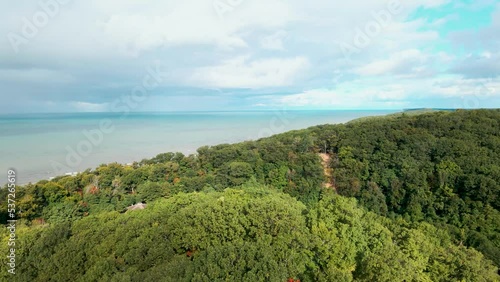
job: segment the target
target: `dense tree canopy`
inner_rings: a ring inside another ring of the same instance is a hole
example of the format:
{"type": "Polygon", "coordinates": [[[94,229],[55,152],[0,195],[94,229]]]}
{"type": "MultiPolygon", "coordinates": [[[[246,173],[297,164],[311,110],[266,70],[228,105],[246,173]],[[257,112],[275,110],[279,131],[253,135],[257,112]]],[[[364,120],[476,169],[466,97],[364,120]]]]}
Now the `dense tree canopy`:
{"type": "MultiPolygon", "coordinates": [[[[458,242],[473,246],[500,265],[500,110],[478,110],[474,111],[441,112],[411,116],[405,115],[354,122],[344,125],[330,126],[330,134],[336,135],[339,141],[328,148],[333,156],[332,160],[333,176],[337,190],[342,195],[355,197],[367,208],[380,214],[394,218],[400,215],[411,221],[426,221],[449,230],[458,242]]],[[[323,132],[318,128],[311,128],[318,138],[323,140],[323,132]]]]}
{"type": "MultiPolygon", "coordinates": [[[[439,112],[414,115],[406,113],[384,117],[364,119],[337,125],[323,125],[286,133],[255,141],[198,148],[197,154],[186,156],[180,153],[167,153],[127,166],[114,163],[83,172],[75,176],[66,176],[18,187],[16,192],[18,216],[17,243],[18,263],[14,280],[21,281],[335,281],[500,281],[497,271],[500,261],[500,110],[476,110],[472,111],[439,112]],[[147,204],[144,210],[127,211],[128,207],[140,203],[147,204]],[[323,166],[318,153],[327,154],[330,161],[323,166]]],[[[7,220],[7,189],[0,189],[1,221],[7,220]]],[[[13,279],[6,270],[6,257],[2,255],[1,280],[13,279]]],[[[3,241],[0,247],[3,254],[7,253],[8,230],[1,230],[3,241]]]]}
{"type": "MultiPolygon", "coordinates": [[[[153,202],[144,210],[121,213],[114,211],[88,216],[83,219],[21,229],[18,254],[21,259],[14,278],[18,281],[284,281],[290,278],[305,281],[424,281],[494,281],[496,275],[494,267],[479,252],[452,244],[450,236],[429,224],[411,224],[403,220],[393,221],[366,211],[357,205],[356,201],[327,192],[322,199],[308,210],[305,205],[286,194],[252,181],[236,189],[227,189],[223,192],[180,193],[172,197],[153,202]]],[[[2,270],[2,276],[6,279],[11,275],[2,270]]]]}

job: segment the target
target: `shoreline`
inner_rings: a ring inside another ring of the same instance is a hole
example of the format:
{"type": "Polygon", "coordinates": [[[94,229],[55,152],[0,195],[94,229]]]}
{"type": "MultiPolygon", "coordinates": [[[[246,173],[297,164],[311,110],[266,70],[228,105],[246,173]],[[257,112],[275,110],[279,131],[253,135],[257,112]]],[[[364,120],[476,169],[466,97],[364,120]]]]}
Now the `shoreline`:
{"type": "MultiPolygon", "coordinates": [[[[333,124],[346,123],[359,118],[371,116],[384,116],[402,111],[376,111],[291,111],[287,113],[263,113],[259,115],[237,112],[233,114],[221,113],[212,113],[209,117],[196,114],[192,116],[188,115],[178,118],[152,116],[149,120],[145,117],[117,120],[115,132],[105,136],[105,140],[88,155],[83,158],[81,163],[75,166],[66,165],[67,155],[65,148],[79,144],[82,140],[82,134],[73,128],[92,128],[92,120],[85,119],[76,124],[62,118],[56,122],[69,123],[69,129],[63,137],[57,132],[44,132],[40,135],[33,135],[32,139],[39,143],[37,149],[24,135],[3,137],[19,148],[17,154],[6,151],[2,163],[6,163],[18,172],[19,186],[65,175],[96,168],[102,164],[117,163],[122,165],[152,158],[159,154],[169,152],[179,152],[185,155],[195,154],[197,149],[204,146],[212,146],[222,144],[232,144],[247,141],[252,141],[293,130],[298,130],[322,124],[333,124]],[[54,170],[54,163],[66,169],[54,170]],[[48,142],[43,145],[43,138],[48,142]],[[24,150],[30,148],[31,152],[24,150]]],[[[0,179],[0,186],[6,184],[5,179],[0,179]]],[[[92,116],[94,120],[99,120],[97,116],[92,116]]],[[[34,119],[33,123],[39,122],[38,118],[34,119]]]]}

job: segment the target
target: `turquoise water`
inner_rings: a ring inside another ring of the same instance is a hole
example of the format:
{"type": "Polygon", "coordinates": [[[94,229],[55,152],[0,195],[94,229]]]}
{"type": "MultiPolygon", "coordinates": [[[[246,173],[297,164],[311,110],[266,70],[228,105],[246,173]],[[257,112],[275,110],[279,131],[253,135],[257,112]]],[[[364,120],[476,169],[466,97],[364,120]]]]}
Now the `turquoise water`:
{"type": "Polygon", "coordinates": [[[77,172],[109,162],[127,163],[153,157],[159,153],[180,151],[185,154],[195,153],[197,148],[203,146],[252,140],[295,129],[300,129],[319,124],[346,122],[359,117],[390,114],[396,111],[269,111],[265,112],[188,112],[166,113],[132,113],[126,116],[115,113],[34,114],[0,115],[0,184],[5,184],[7,169],[12,168],[17,170],[19,184],[36,181],[67,173],[77,172]],[[104,123],[104,128],[99,126],[104,123]]]}

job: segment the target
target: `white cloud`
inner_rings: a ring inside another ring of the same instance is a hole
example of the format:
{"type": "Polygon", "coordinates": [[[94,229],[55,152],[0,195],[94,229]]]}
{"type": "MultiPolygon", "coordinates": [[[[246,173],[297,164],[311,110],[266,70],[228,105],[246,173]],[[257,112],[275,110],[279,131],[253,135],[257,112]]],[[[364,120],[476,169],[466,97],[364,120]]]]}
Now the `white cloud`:
{"type": "Polygon", "coordinates": [[[136,55],[142,51],[146,51],[160,47],[166,47],[176,45],[203,44],[211,44],[226,48],[245,47],[248,45],[244,41],[213,21],[206,22],[202,21],[195,21],[189,17],[182,19],[182,22],[178,19],[183,17],[181,12],[177,11],[177,16],[174,12],[172,15],[153,17],[140,15],[114,15],[106,22],[100,23],[106,35],[119,47],[122,52],[136,55]]]}
{"type": "Polygon", "coordinates": [[[284,46],[283,45],[283,41],[287,35],[288,34],[284,31],[279,31],[271,35],[263,37],[260,42],[262,48],[270,50],[281,50],[279,51],[285,50],[284,46]]]}
{"type": "Polygon", "coordinates": [[[469,79],[445,78],[447,79],[441,79],[436,81],[430,91],[439,95],[446,97],[457,97],[474,96],[477,98],[500,97],[500,79],[489,79],[485,78],[469,79]]]}
{"type": "Polygon", "coordinates": [[[419,5],[426,8],[433,8],[438,7],[451,2],[451,0],[421,0],[412,5],[419,5]]]}
{"type": "Polygon", "coordinates": [[[103,112],[107,110],[108,110],[108,104],[106,103],[93,103],[78,101],[79,102],[74,102],[70,103],[70,106],[79,112],[103,112]]]}
{"type": "Polygon", "coordinates": [[[75,81],[74,77],[64,72],[47,69],[29,68],[31,69],[0,69],[0,80],[3,80],[11,82],[34,83],[43,83],[58,84],[69,83],[75,81]]]}
{"type": "MultiPolygon", "coordinates": [[[[449,0],[399,1],[403,8],[401,12],[391,15],[389,21],[358,54],[347,61],[338,46],[339,42],[352,43],[357,29],[363,30],[386,10],[389,2],[399,0],[347,1],[316,0],[313,4],[297,0],[244,0],[219,17],[213,6],[214,0],[150,0],[146,5],[141,0],[90,0],[86,1],[73,1],[61,8],[60,13],[27,44],[20,46],[20,54],[15,55],[4,37],[0,39],[0,81],[7,81],[5,93],[20,93],[26,97],[53,95],[52,100],[79,101],[69,106],[67,102],[60,102],[64,107],[94,111],[103,108],[98,102],[116,99],[129,84],[140,79],[152,61],[161,61],[169,75],[158,89],[158,100],[148,105],[149,109],[170,102],[173,109],[190,102],[173,96],[197,91],[201,88],[215,88],[225,90],[211,95],[200,107],[211,105],[213,109],[244,92],[236,103],[232,99],[230,105],[251,101],[250,107],[271,107],[276,103],[321,107],[395,107],[407,103],[408,99],[441,98],[452,99],[473,92],[482,77],[498,77],[500,56],[497,51],[500,3],[492,17],[492,26],[465,34],[460,43],[485,46],[482,54],[472,47],[468,51],[477,54],[464,59],[463,53],[452,51],[440,52],[450,39],[440,35],[439,30],[446,21],[457,19],[455,14],[434,19],[408,17],[420,7],[431,9],[450,2],[449,0]],[[270,99],[252,100],[260,94],[289,93],[293,89],[298,89],[295,94],[270,99]],[[251,88],[244,91],[223,88],[251,88]],[[173,87],[174,91],[167,91],[162,87],[173,87]]],[[[22,28],[22,17],[30,17],[38,9],[37,2],[0,2],[0,16],[3,20],[0,33],[19,32],[22,28]]],[[[485,84],[495,89],[500,89],[495,79],[485,84]]],[[[495,4],[491,0],[481,0],[482,6],[495,4]]],[[[219,0],[226,3],[236,3],[240,1],[219,0]]]]}
{"type": "Polygon", "coordinates": [[[414,71],[418,71],[418,67],[424,64],[427,58],[421,51],[414,49],[409,49],[411,50],[406,50],[393,54],[389,59],[377,61],[368,64],[357,69],[356,72],[361,75],[381,75],[388,74],[409,72],[414,71]]]}
{"type": "Polygon", "coordinates": [[[308,67],[309,63],[308,59],[304,57],[260,59],[251,61],[248,57],[243,56],[230,60],[226,61],[219,65],[207,67],[198,68],[190,78],[188,83],[209,87],[232,88],[251,88],[274,87],[291,85],[298,76],[299,73],[304,71],[308,67]]]}
{"type": "Polygon", "coordinates": [[[336,108],[368,108],[372,107],[377,108],[392,107],[396,105],[403,105],[408,95],[403,87],[399,85],[391,85],[378,88],[356,89],[350,84],[337,89],[314,89],[295,94],[288,95],[281,97],[275,98],[275,103],[285,106],[294,107],[336,108]]]}
{"type": "Polygon", "coordinates": [[[457,75],[445,77],[430,77],[416,80],[412,78],[402,78],[396,82],[390,77],[374,79],[359,79],[339,84],[337,88],[333,89],[324,88],[307,90],[299,93],[274,97],[272,102],[279,106],[298,107],[305,107],[335,109],[372,108],[402,108],[414,105],[416,101],[423,101],[424,105],[428,99],[448,101],[448,107],[465,108],[473,106],[494,107],[490,102],[500,99],[500,78],[492,79],[462,79],[457,75]]]}
{"type": "MultiPolygon", "coordinates": [[[[165,0],[153,0],[146,3],[135,0],[90,0],[85,2],[75,1],[60,7],[59,12],[28,44],[19,46],[22,53],[41,51],[53,54],[70,53],[75,56],[89,55],[99,57],[104,53],[108,55],[136,55],[162,47],[201,44],[212,45],[224,48],[245,47],[246,43],[239,33],[244,30],[253,28],[274,29],[282,27],[294,19],[293,7],[281,0],[260,0],[244,1],[221,19],[213,6],[213,1],[187,0],[183,1],[165,0]]],[[[19,3],[0,4],[0,16],[5,20],[0,27],[0,33],[5,34],[11,32],[22,33],[22,17],[31,18],[35,11],[42,11],[35,1],[30,4],[19,3]]],[[[4,35],[0,40],[0,50],[12,54],[9,42],[4,35]]]]}
{"type": "Polygon", "coordinates": [[[500,77],[500,52],[494,52],[484,51],[480,54],[469,54],[464,58],[458,61],[454,62],[456,64],[451,68],[451,72],[463,75],[468,78],[477,78],[500,77]]]}
{"type": "Polygon", "coordinates": [[[219,17],[211,1],[187,0],[181,2],[169,0],[162,4],[156,3],[156,9],[146,14],[138,8],[136,13],[129,10],[125,13],[112,14],[109,19],[99,23],[105,33],[115,44],[132,51],[139,52],[165,46],[192,44],[209,44],[224,48],[247,47],[246,43],[238,33],[247,28],[264,28],[269,29],[283,26],[291,20],[293,14],[288,5],[282,1],[276,0],[265,1],[261,0],[245,1],[226,12],[223,18],[219,17]],[[263,5],[267,9],[262,9],[263,5]]]}

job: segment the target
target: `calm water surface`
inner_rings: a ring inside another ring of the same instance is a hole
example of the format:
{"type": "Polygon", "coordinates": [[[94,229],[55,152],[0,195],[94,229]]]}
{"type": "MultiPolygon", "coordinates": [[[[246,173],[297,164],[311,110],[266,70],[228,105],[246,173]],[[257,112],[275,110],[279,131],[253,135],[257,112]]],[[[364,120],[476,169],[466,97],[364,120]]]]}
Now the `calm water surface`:
{"type": "Polygon", "coordinates": [[[127,116],[113,113],[36,114],[0,115],[0,184],[5,184],[7,169],[12,168],[17,170],[19,184],[35,181],[70,172],[81,171],[109,162],[128,163],[146,158],[150,158],[160,153],[177,151],[187,154],[195,153],[197,148],[203,146],[252,140],[295,129],[300,129],[315,125],[330,123],[341,123],[364,116],[385,115],[397,111],[269,111],[265,112],[188,112],[166,113],[132,113],[127,116]],[[100,125],[103,121],[105,126],[99,131],[100,125]]]}

